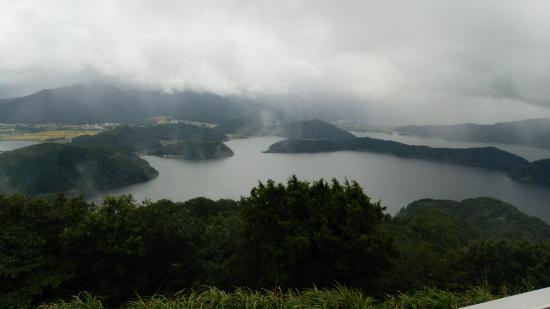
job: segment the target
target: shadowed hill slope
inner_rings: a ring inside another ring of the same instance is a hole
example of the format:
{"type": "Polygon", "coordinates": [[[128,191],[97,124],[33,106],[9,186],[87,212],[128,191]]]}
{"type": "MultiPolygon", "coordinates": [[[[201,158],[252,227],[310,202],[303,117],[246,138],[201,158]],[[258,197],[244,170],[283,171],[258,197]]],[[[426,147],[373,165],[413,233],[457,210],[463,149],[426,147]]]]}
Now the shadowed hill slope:
{"type": "Polygon", "coordinates": [[[150,154],[160,156],[169,156],[195,160],[224,158],[233,155],[233,152],[222,142],[226,139],[225,135],[213,129],[184,124],[168,124],[149,126],[123,126],[92,136],[82,136],[74,139],[72,143],[84,145],[98,145],[108,147],[117,150],[131,153],[150,154]]]}
{"type": "Polygon", "coordinates": [[[520,157],[494,147],[471,148],[465,149],[435,148],[424,146],[418,146],[403,144],[398,142],[382,140],[365,137],[363,138],[355,138],[347,140],[323,140],[289,139],[272,144],[267,151],[269,153],[310,153],[346,150],[366,151],[391,154],[399,157],[419,159],[464,165],[476,166],[481,167],[504,171],[511,171],[530,162],[520,157]]]}
{"type": "Polygon", "coordinates": [[[535,183],[547,185],[550,185],[550,159],[544,159],[542,160],[534,161],[527,165],[524,165],[516,169],[509,173],[510,177],[516,180],[528,183],[535,183]]]}
{"type": "Polygon", "coordinates": [[[480,238],[524,239],[537,241],[550,239],[550,226],[538,218],[527,215],[511,205],[496,199],[484,197],[468,199],[460,201],[425,199],[413,202],[406,207],[400,210],[396,217],[402,219],[409,220],[421,218],[426,221],[428,217],[438,212],[450,216],[460,223],[461,229],[471,231],[480,238]]]}
{"type": "Polygon", "coordinates": [[[0,154],[0,179],[2,183],[1,189],[4,193],[15,192],[22,192],[30,194],[38,194],[54,192],[65,192],[75,190],[81,192],[92,190],[119,186],[146,181],[158,176],[158,172],[144,160],[134,155],[115,151],[105,147],[89,146],[88,147],[69,144],[63,144],[43,143],[0,154]]]}
{"type": "Polygon", "coordinates": [[[210,93],[202,93],[190,91],[167,93],[162,92],[130,89],[120,89],[104,83],[91,83],[89,84],[79,84],[52,89],[46,89],[27,96],[3,100],[0,105],[0,122],[11,123],[45,123],[49,122],[64,123],[103,123],[107,122],[122,123],[137,123],[156,116],[168,116],[178,119],[217,123],[233,120],[259,113],[269,114],[277,112],[273,109],[254,102],[241,102],[236,99],[230,99],[210,93]]]}

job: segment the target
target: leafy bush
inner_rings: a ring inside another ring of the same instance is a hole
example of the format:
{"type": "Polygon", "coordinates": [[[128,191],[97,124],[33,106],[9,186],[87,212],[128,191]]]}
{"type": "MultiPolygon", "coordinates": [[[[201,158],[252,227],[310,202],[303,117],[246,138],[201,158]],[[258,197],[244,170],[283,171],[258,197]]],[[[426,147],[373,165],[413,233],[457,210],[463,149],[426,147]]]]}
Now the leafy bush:
{"type": "Polygon", "coordinates": [[[312,307],[386,306],[390,308],[453,307],[491,298],[492,293],[520,292],[550,285],[550,244],[544,236],[549,227],[543,222],[535,220],[498,201],[488,199],[468,200],[460,204],[443,201],[425,200],[411,206],[394,218],[384,214],[380,203],[371,201],[356,182],[303,182],[292,176],[286,184],[261,183],[239,201],[198,198],[183,203],[166,200],[137,203],[130,196],[108,197],[100,204],[89,203],[80,198],[66,198],[63,194],[42,197],[0,196],[0,303],[3,308],[21,308],[78,295],[75,299],[55,303],[52,308],[69,308],[77,303],[90,303],[83,308],[120,305],[140,294],[146,304],[174,302],[176,308],[182,304],[222,304],[227,308],[244,304],[260,304],[265,307],[312,307]],[[168,299],[153,295],[171,295],[179,291],[186,291],[168,299]],[[541,229],[521,228],[527,224],[536,224],[541,229]],[[507,239],[517,227],[516,239],[507,239]],[[495,223],[491,216],[499,216],[501,225],[495,223]],[[484,289],[470,289],[483,284],[484,289]]]}

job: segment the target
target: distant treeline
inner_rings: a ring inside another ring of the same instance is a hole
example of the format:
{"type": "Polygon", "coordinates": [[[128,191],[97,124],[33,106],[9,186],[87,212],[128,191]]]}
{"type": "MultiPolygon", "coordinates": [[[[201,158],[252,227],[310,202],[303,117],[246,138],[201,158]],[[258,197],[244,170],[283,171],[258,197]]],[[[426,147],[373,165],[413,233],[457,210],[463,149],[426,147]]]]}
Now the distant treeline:
{"type": "Polygon", "coordinates": [[[514,144],[520,144],[549,149],[550,147],[550,119],[539,118],[541,119],[529,119],[520,121],[506,122],[484,125],[470,123],[453,125],[431,125],[407,126],[396,128],[396,131],[402,134],[462,141],[495,143],[514,144]]]}
{"type": "Polygon", "coordinates": [[[399,157],[424,160],[461,165],[474,166],[506,172],[509,177],[515,180],[530,183],[534,183],[546,185],[550,184],[550,159],[546,159],[530,162],[523,158],[495,147],[455,148],[436,148],[418,145],[409,145],[394,141],[363,137],[346,136],[342,133],[348,133],[329,124],[317,121],[314,126],[305,122],[299,122],[294,125],[298,128],[307,128],[315,132],[321,128],[332,133],[323,135],[319,134],[307,136],[297,134],[288,136],[289,138],[272,144],[266,152],[273,153],[313,153],[339,151],[365,151],[378,153],[389,154],[399,157]]]}
{"type": "Polygon", "coordinates": [[[61,194],[47,197],[0,196],[0,305],[16,308],[66,298],[84,291],[103,296],[106,303],[112,305],[124,303],[138,294],[144,297],[156,294],[170,295],[179,291],[193,289],[200,292],[210,285],[229,292],[237,287],[286,291],[290,289],[331,288],[337,284],[362,291],[376,297],[433,287],[459,293],[480,285],[486,285],[488,291],[523,291],[550,285],[550,226],[538,219],[525,215],[512,206],[490,198],[471,199],[460,202],[432,200],[421,200],[410,205],[394,217],[384,214],[382,204],[371,200],[356,182],[302,182],[292,176],[286,184],[261,183],[239,201],[198,198],[184,202],[161,201],[136,203],[129,196],[109,197],[97,206],[80,198],[70,199],[61,194]]]}

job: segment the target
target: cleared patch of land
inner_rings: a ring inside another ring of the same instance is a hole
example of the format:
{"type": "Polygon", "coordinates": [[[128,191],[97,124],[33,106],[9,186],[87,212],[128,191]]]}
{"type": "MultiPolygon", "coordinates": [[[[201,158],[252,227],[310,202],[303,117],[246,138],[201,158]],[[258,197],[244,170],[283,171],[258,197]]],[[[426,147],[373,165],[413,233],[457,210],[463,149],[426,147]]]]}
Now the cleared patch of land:
{"type": "Polygon", "coordinates": [[[44,130],[46,131],[30,132],[17,132],[9,134],[0,134],[0,141],[44,141],[51,140],[68,141],[78,136],[87,135],[94,135],[100,132],[95,130],[44,130]]]}

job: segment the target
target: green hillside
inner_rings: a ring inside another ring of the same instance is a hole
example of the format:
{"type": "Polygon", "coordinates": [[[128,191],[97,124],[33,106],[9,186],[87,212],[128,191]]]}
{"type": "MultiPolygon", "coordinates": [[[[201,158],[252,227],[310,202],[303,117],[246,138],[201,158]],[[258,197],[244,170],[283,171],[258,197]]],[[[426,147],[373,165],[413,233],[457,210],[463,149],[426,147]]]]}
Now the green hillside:
{"type": "Polygon", "coordinates": [[[132,154],[117,152],[105,147],[87,146],[80,146],[69,144],[42,143],[0,154],[0,178],[2,182],[0,187],[3,193],[20,192],[31,194],[38,194],[54,192],[65,192],[75,190],[79,192],[119,186],[146,181],[157,176],[158,172],[144,160],[132,154]]]}
{"type": "Polygon", "coordinates": [[[223,143],[214,141],[182,141],[161,146],[150,152],[150,154],[163,157],[171,157],[182,158],[192,160],[199,160],[218,159],[233,156],[233,151],[223,143]]]}
{"type": "MultiPolygon", "coordinates": [[[[371,304],[385,308],[416,308],[412,304],[432,304],[432,308],[447,308],[451,304],[467,304],[468,295],[486,295],[477,300],[544,287],[550,285],[550,242],[548,225],[522,213],[512,206],[490,198],[467,199],[461,202],[434,200],[423,200],[412,203],[394,217],[383,213],[382,204],[371,200],[356,182],[321,181],[305,182],[292,177],[285,183],[260,183],[240,200],[211,200],[202,197],[179,203],[167,200],[136,202],[129,196],[109,197],[97,205],[88,203],[81,198],[69,199],[61,195],[35,197],[0,195],[0,304],[7,308],[20,308],[45,302],[63,303],[59,300],[87,291],[102,298],[104,306],[110,308],[142,308],[155,304],[158,309],[173,301],[208,308],[216,304],[236,308],[243,305],[267,301],[276,294],[280,305],[285,300],[301,301],[305,307],[316,303],[305,294],[320,300],[319,306],[342,308],[329,301],[338,299],[343,304],[357,304],[348,298],[364,301],[367,294],[371,304]]],[[[73,308],[66,303],[44,308],[73,308]]]]}
{"type": "Polygon", "coordinates": [[[396,219],[403,220],[421,220],[424,222],[429,221],[429,217],[438,213],[442,216],[446,216],[458,223],[457,233],[462,229],[461,234],[465,237],[471,234],[470,238],[505,239],[542,240],[546,240],[550,239],[550,226],[538,218],[530,216],[520,211],[514,206],[492,198],[481,198],[467,199],[460,202],[448,200],[440,200],[426,199],[417,201],[410,204],[396,215],[396,219]]]}
{"type": "Polygon", "coordinates": [[[505,171],[510,171],[529,163],[528,161],[520,157],[494,147],[487,147],[460,149],[448,148],[435,148],[424,146],[419,146],[409,145],[397,142],[364,137],[342,140],[319,140],[297,139],[289,139],[278,142],[270,146],[267,152],[272,153],[306,153],[327,152],[344,150],[365,151],[390,154],[400,157],[442,162],[455,164],[475,166],[505,171]]]}
{"type": "Polygon", "coordinates": [[[195,160],[224,158],[234,154],[223,142],[226,138],[224,134],[212,129],[185,124],[179,124],[166,124],[150,126],[123,126],[92,136],[81,136],[74,139],[72,143],[86,145],[98,145],[125,152],[163,156],[173,156],[182,158],[195,160]]]}

